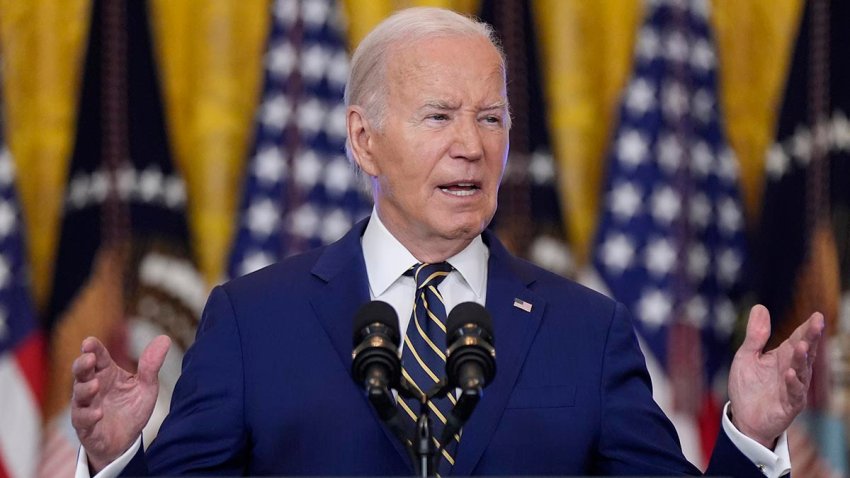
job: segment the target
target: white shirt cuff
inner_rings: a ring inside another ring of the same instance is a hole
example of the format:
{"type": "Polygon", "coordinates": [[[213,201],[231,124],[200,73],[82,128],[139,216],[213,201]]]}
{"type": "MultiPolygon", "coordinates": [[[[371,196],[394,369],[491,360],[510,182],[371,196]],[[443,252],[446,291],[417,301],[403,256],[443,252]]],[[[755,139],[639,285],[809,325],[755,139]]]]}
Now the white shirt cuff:
{"type": "Polygon", "coordinates": [[[130,448],[93,477],[90,476],[89,467],[86,453],[84,447],[80,446],[75,474],[75,478],[116,478],[130,462],[141,446],[141,434],[130,448]]]}
{"type": "Polygon", "coordinates": [[[727,402],[722,412],[722,425],[725,432],[733,444],[769,478],[778,478],[789,473],[791,469],[790,457],[787,440],[787,430],[781,434],[774,449],[770,450],[742,433],[733,425],[727,413],[731,402],[727,402]]]}

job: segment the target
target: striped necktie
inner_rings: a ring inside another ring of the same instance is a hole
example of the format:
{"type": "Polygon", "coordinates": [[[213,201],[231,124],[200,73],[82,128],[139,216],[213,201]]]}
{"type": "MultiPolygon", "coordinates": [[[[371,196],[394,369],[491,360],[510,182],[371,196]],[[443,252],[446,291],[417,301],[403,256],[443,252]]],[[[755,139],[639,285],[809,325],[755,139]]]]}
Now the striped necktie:
{"type": "MultiPolygon", "coordinates": [[[[446,360],[445,354],[446,334],[445,325],[447,314],[442,296],[437,288],[453,268],[446,262],[432,264],[416,264],[405,274],[414,276],[416,284],[413,312],[405,334],[402,358],[402,372],[405,378],[425,394],[444,376],[446,360]]],[[[432,434],[436,446],[442,446],[438,441],[442,433],[448,415],[457,400],[451,392],[448,397],[433,400],[428,404],[432,415],[432,434]]],[[[455,437],[442,451],[438,475],[446,475],[454,463],[454,452],[459,436],[455,437]]],[[[415,424],[421,407],[416,400],[409,399],[398,402],[415,424]]]]}

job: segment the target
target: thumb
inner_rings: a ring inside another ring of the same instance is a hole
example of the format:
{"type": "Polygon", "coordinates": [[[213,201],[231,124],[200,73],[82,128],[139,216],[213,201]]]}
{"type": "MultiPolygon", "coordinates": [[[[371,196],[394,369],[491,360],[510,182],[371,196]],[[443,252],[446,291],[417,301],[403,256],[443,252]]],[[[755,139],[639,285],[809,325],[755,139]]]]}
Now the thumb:
{"type": "Polygon", "coordinates": [[[763,305],[757,304],[751,309],[747,325],[745,338],[740,348],[741,351],[748,353],[761,353],[766,345],[771,333],[771,328],[769,312],[763,305]]]}
{"type": "Polygon", "coordinates": [[[160,335],[151,341],[142,353],[139,360],[138,371],[138,375],[141,382],[148,385],[157,383],[158,377],[158,373],[163,363],[171,344],[171,340],[168,336],[160,335]]]}

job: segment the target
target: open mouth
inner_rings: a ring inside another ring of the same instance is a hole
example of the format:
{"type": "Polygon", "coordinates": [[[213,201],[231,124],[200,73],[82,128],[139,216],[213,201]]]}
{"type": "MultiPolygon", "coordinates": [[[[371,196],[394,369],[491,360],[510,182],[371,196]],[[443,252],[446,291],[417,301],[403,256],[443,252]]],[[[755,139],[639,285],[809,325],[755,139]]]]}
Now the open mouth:
{"type": "Polygon", "coordinates": [[[473,182],[459,182],[437,186],[443,192],[455,196],[462,197],[474,195],[480,188],[480,184],[473,182]]]}

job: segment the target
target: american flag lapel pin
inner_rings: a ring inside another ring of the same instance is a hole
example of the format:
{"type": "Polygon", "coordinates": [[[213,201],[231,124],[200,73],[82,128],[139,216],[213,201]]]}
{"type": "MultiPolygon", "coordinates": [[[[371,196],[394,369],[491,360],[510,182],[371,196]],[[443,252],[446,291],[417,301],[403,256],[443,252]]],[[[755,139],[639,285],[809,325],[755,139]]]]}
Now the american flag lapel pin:
{"type": "Polygon", "coordinates": [[[513,306],[522,310],[526,312],[530,312],[532,309],[532,304],[518,298],[514,298],[513,306]]]}

